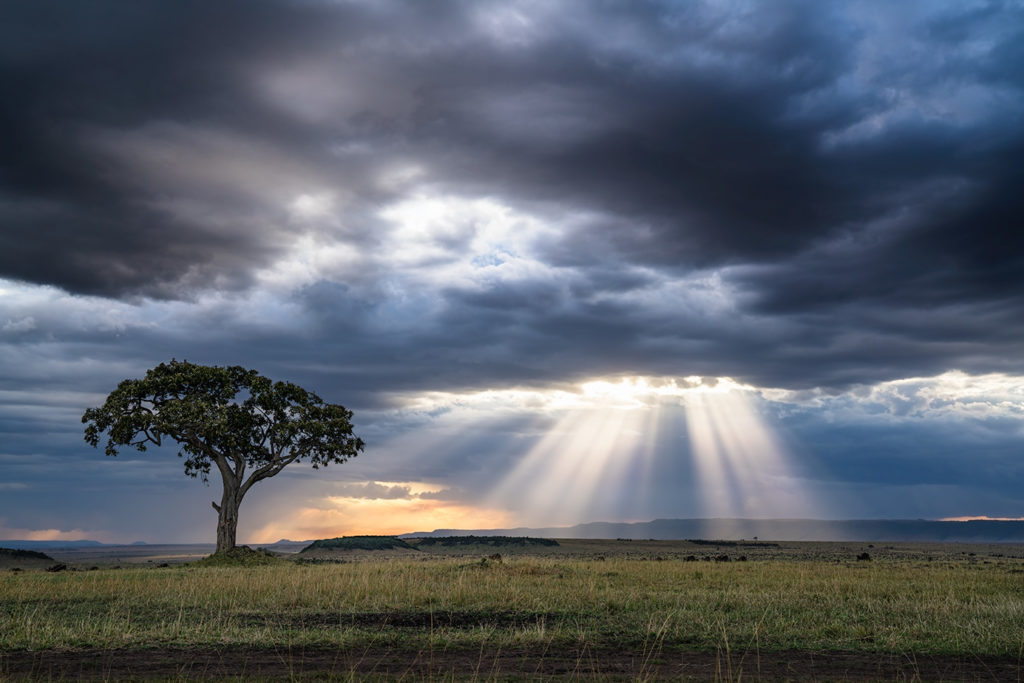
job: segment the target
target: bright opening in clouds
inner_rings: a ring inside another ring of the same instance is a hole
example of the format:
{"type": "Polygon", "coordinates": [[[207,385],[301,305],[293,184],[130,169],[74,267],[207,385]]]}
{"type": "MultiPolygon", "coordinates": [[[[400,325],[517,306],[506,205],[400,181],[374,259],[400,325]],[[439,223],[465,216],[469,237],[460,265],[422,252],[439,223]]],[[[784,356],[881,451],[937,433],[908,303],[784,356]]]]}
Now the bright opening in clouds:
{"type": "Polygon", "coordinates": [[[754,409],[749,396],[753,388],[741,386],[724,377],[707,384],[697,376],[683,381],[626,378],[617,382],[593,381],[582,384],[580,395],[554,398],[551,406],[561,415],[495,488],[489,499],[538,523],[572,524],[588,521],[597,512],[619,518],[644,519],[655,514],[651,506],[654,468],[664,469],[664,459],[684,459],[696,475],[679,488],[680,495],[695,497],[688,507],[702,517],[827,517],[823,510],[814,505],[771,428],[754,409]],[[685,420],[685,439],[659,433],[672,417],[685,420]]]}
{"type": "Polygon", "coordinates": [[[0,8],[0,114],[6,138],[0,174],[0,537],[200,541],[212,537],[211,489],[185,478],[172,452],[104,457],[82,442],[80,415],[118,384],[171,357],[199,363],[253,367],[271,378],[293,381],[352,409],[367,452],[337,469],[288,471],[254,489],[242,507],[240,539],[685,517],[1020,517],[1024,510],[1024,117],[1024,6],[1010,1],[907,3],[617,2],[317,2],[270,0],[188,3],[36,0],[0,8]]]}

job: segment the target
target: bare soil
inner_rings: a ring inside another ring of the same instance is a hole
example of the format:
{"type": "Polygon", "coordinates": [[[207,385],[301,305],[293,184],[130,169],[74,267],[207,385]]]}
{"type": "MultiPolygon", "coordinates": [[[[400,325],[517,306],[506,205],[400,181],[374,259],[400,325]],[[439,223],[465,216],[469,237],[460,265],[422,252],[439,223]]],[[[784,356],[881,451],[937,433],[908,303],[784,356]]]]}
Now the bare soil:
{"type": "Polygon", "coordinates": [[[397,649],[343,650],[256,649],[240,647],[227,647],[214,650],[159,648],[143,650],[89,650],[0,653],[0,676],[10,679],[64,679],[228,678],[306,679],[357,676],[391,679],[453,678],[474,679],[558,679],[570,677],[585,679],[637,680],[884,681],[1020,681],[1023,672],[1019,658],[948,656],[923,656],[842,652],[785,651],[737,654],[696,652],[664,649],[654,654],[631,650],[506,651],[502,652],[460,651],[409,651],[397,649]]]}

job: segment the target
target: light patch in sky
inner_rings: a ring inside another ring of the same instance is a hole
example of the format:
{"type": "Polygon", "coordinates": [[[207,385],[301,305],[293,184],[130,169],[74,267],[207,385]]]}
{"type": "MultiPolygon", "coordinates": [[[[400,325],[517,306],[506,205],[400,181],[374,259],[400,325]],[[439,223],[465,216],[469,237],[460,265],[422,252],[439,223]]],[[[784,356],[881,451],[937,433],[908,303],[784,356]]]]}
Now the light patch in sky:
{"type": "Polygon", "coordinates": [[[261,527],[248,535],[250,543],[271,543],[281,539],[304,540],[331,538],[349,535],[392,535],[422,530],[428,531],[440,528],[500,528],[510,525],[511,519],[505,512],[439,500],[414,498],[375,499],[329,496],[306,507],[285,511],[280,518],[261,527]]]}
{"type": "Polygon", "coordinates": [[[36,326],[36,322],[34,316],[26,316],[16,319],[7,319],[0,328],[3,332],[11,332],[15,333],[32,331],[36,326]]]}
{"type": "Polygon", "coordinates": [[[472,6],[472,19],[478,30],[499,45],[523,49],[543,36],[540,26],[550,25],[550,18],[546,16],[547,3],[514,4],[504,3],[496,6],[481,3],[472,6]]]}
{"type": "Polygon", "coordinates": [[[301,193],[289,203],[288,208],[295,219],[307,220],[319,219],[331,216],[335,208],[335,199],[333,193],[327,192],[301,193]]]}
{"type": "Polygon", "coordinates": [[[343,241],[331,240],[315,234],[307,233],[294,240],[284,254],[270,266],[257,272],[256,276],[265,288],[277,293],[286,294],[302,286],[312,284],[322,280],[341,282],[348,280],[350,275],[356,272],[365,259],[357,248],[343,241]]]}
{"type": "Polygon", "coordinates": [[[1024,521],[1024,517],[1001,517],[979,516],[962,516],[958,517],[943,517],[939,521],[963,522],[974,521],[1024,521]]]}
{"type": "Polygon", "coordinates": [[[444,489],[420,482],[392,482],[368,481],[366,482],[352,482],[339,484],[335,488],[336,494],[328,497],[328,499],[411,499],[418,498],[426,494],[439,494],[444,489]]]}
{"type": "Polygon", "coordinates": [[[635,408],[650,407],[666,401],[686,404],[699,395],[735,392],[760,392],[756,387],[740,384],[728,377],[712,378],[689,376],[684,378],[666,377],[629,376],[614,378],[598,378],[581,383],[573,390],[566,388],[543,389],[519,388],[460,393],[450,392],[428,392],[420,394],[396,397],[405,409],[418,412],[443,412],[454,410],[491,413],[498,410],[555,411],[569,409],[635,408]]]}
{"type": "Polygon", "coordinates": [[[821,389],[802,391],[768,389],[760,390],[766,399],[782,403],[797,404],[824,410],[835,416],[896,420],[919,419],[969,419],[980,420],[996,418],[1019,420],[1024,432],[1024,377],[997,373],[972,375],[959,371],[951,371],[932,377],[908,378],[855,387],[841,394],[829,393],[821,389]]]}
{"type": "Polygon", "coordinates": [[[138,305],[96,297],[72,295],[55,287],[0,280],[7,294],[0,304],[0,320],[4,321],[0,330],[10,333],[32,333],[57,339],[77,333],[111,332],[120,333],[130,329],[155,328],[158,316],[155,311],[160,308],[168,309],[175,304],[156,304],[148,301],[138,305]]]}
{"type": "Polygon", "coordinates": [[[386,166],[377,173],[375,180],[378,187],[394,192],[402,190],[412,183],[424,177],[426,170],[422,165],[410,162],[402,163],[401,162],[386,166]]]}
{"type": "Polygon", "coordinates": [[[487,283],[543,278],[550,268],[532,255],[532,245],[540,236],[554,232],[537,218],[521,213],[490,198],[467,199],[453,196],[420,194],[381,210],[380,216],[394,226],[381,253],[388,254],[389,267],[414,269],[416,280],[438,287],[458,286],[473,287],[487,283]]]}
{"type": "Polygon", "coordinates": [[[14,528],[7,526],[4,519],[0,517],[0,539],[13,539],[35,541],[66,541],[87,539],[110,543],[116,543],[120,541],[113,534],[103,531],[96,530],[72,529],[68,530],[58,529],[42,529],[14,528]]]}

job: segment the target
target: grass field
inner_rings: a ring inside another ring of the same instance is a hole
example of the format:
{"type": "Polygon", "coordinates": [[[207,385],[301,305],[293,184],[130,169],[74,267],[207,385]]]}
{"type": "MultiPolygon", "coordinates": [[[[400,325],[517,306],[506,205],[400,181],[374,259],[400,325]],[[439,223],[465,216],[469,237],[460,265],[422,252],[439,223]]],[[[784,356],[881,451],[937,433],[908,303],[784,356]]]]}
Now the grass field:
{"type": "Polygon", "coordinates": [[[0,667],[30,653],[100,651],[301,651],[417,655],[455,652],[472,664],[471,653],[478,653],[477,666],[500,652],[536,657],[620,658],[656,665],[679,651],[771,659],[771,653],[808,652],[908,657],[927,656],[979,660],[992,657],[1005,664],[1019,661],[1024,647],[1024,560],[1021,548],[894,545],[870,549],[871,561],[856,561],[856,544],[736,544],[719,546],[681,542],[627,542],[563,541],[559,547],[508,553],[491,560],[478,548],[462,547],[457,554],[423,554],[419,557],[361,554],[310,564],[285,561],[253,567],[179,566],[72,572],[4,572],[0,577],[0,667]],[[731,561],[703,560],[727,554],[731,561]]]}

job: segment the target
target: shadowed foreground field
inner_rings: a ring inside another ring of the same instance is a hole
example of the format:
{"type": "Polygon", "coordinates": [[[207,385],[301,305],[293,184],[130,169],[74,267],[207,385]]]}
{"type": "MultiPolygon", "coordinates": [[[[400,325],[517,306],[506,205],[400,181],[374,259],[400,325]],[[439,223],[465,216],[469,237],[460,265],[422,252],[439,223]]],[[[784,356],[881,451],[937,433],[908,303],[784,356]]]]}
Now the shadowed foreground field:
{"type": "Polygon", "coordinates": [[[562,541],[559,547],[505,552],[495,559],[492,549],[461,547],[457,553],[407,554],[341,553],[306,564],[282,560],[263,567],[176,566],[71,572],[7,571],[0,578],[0,674],[11,677],[180,678],[204,676],[283,677],[361,676],[476,679],[564,676],[611,678],[874,680],[1020,680],[1024,628],[1024,549],[1018,547],[812,544],[562,541]]]}

